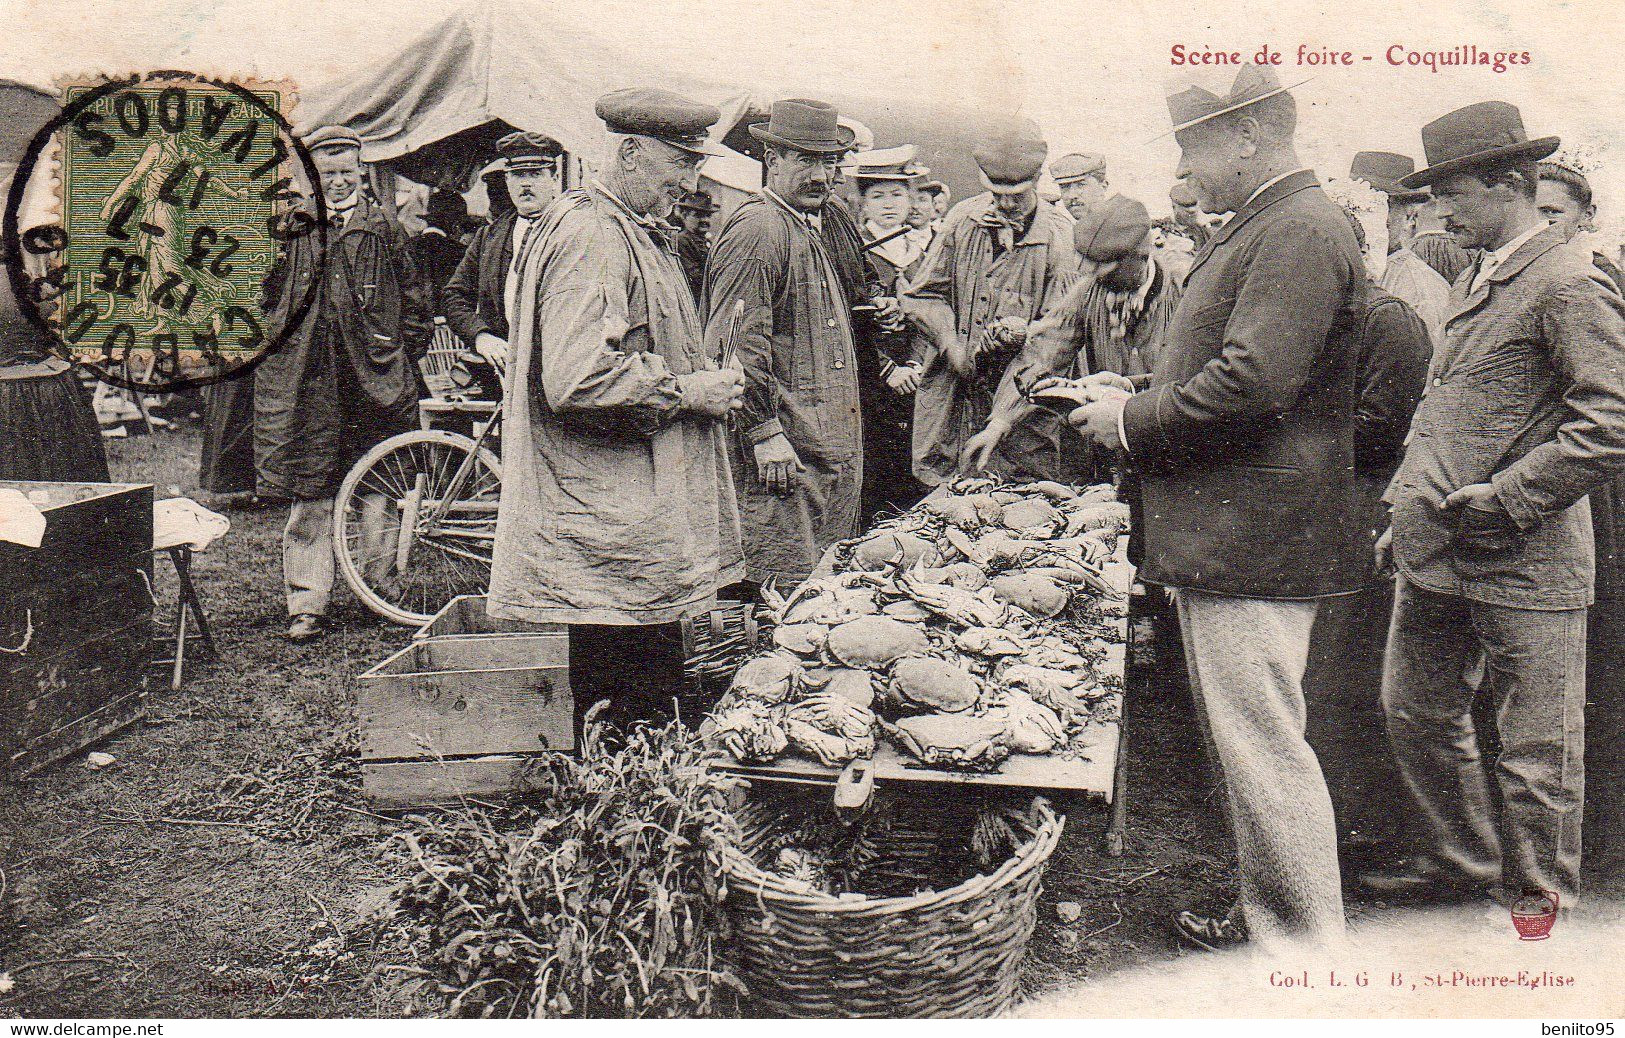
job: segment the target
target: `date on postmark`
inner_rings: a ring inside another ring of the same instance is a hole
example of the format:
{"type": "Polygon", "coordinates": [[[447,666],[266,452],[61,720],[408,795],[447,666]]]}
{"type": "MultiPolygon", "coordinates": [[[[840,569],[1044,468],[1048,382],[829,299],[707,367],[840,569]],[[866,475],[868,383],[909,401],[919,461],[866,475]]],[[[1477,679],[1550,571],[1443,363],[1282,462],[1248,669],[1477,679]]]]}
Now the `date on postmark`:
{"type": "Polygon", "coordinates": [[[288,313],[268,313],[265,287],[283,242],[307,234],[324,234],[326,222],[318,192],[314,211],[297,203],[296,176],[314,184],[316,170],[285,117],[294,97],[287,83],[217,80],[185,72],[166,71],[65,84],[63,113],[35,137],[19,171],[4,215],[9,277],[25,311],[48,329],[63,357],[120,386],[150,391],[211,382],[243,370],[279,345],[286,329],[295,328],[313,301],[319,278],[288,313]],[[18,225],[18,208],[29,179],[53,176],[58,222],[25,228],[18,225]]]}

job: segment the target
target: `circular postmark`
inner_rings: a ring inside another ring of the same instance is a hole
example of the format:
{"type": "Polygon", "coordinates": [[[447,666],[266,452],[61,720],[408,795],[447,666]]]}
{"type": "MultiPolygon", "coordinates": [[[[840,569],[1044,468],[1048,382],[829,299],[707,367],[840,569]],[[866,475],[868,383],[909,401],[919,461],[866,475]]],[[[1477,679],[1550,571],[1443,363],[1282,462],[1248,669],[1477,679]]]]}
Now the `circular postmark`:
{"type": "Polygon", "coordinates": [[[280,256],[295,240],[314,235],[316,256],[326,255],[327,215],[320,191],[310,191],[314,209],[303,205],[293,177],[302,170],[305,184],[318,183],[316,166],[282,112],[293,100],[287,85],[217,80],[175,70],[66,86],[63,110],[34,136],[17,169],[4,212],[3,239],[7,275],[23,313],[47,330],[58,356],[121,388],[159,393],[212,382],[249,369],[299,327],[316,299],[320,277],[289,287],[277,277],[280,256]],[[39,178],[50,178],[56,206],[57,221],[23,226],[24,197],[39,178]]]}

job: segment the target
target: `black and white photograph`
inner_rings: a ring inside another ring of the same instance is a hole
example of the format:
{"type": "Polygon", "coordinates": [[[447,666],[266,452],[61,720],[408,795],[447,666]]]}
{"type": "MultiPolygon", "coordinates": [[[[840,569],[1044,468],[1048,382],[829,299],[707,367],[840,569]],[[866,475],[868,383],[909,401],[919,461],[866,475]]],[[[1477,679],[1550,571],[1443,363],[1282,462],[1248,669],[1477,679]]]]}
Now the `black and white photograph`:
{"type": "Polygon", "coordinates": [[[1366,9],[1221,0],[801,0],[0,0],[0,1023],[10,1035],[231,1035],[269,1019],[471,1033],[485,1021],[542,1019],[597,1032],[635,1020],[1111,1019],[1153,1035],[1212,1025],[1285,1035],[1307,1020],[1374,1021],[1412,1033],[1612,1036],[1625,1004],[1625,492],[1625,12],[1607,0],[1478,0],[1366,9]]]}

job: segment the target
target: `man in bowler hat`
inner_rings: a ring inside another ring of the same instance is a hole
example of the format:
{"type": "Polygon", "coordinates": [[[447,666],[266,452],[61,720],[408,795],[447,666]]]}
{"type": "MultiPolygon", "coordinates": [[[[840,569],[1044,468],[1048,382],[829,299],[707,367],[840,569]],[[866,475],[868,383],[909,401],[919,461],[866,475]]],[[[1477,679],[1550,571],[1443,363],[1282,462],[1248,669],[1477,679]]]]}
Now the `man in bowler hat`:
{"type": "Polygon", "coordinates": [[[1537,204],[1538,162],[1557,148],[1557,137],[1528,138],[1517,107],[1484,101],[1437,118],[1421,130],[1428,167],[1401,180],[1409,188],[1431,185],[1439,214],[1464,246],[1483,250],[1452,286],[1452,307],[1403,461],[1389,488],[1391,529],[1378,543],[1378,561],[1399,570],[1382,697],[1393,749],[1430,844],[1426,855],[1401,867],[1364,875],[1366,885],[1384,892],[1447,898],[1474,897],[1484,890],[1507,902],[1538,890],[1572,907],[1580,879],[1585,713],[1587,607],[1593,602],[1593,543],[1587,495],[1625,471],[1625,308],[1614,284],[1582,253],[1565,247],[1563,230],[1548,225],[1537,204]],[[1462,676],[1482,654],[1502,745],[1493,770],[1502,794],[1498,822],[1471,713],[1475,692],[1462,676]]]}

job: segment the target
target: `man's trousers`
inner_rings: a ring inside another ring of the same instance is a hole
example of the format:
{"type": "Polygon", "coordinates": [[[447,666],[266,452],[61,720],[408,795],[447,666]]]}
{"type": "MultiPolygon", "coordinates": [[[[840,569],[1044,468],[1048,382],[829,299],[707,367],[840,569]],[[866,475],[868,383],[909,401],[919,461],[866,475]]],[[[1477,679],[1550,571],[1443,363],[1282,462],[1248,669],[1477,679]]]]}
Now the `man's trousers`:
{"type": "Polygon", "coordinates": [[[1399,576],[1382,695],[1389,733],[1406,788],[1415,802],[1435,858],[1465,884],[1499,885],[1510,900],[1533,889],[1555,891],[1568,906],[1578,893],[1584,789],[1584,716],[1586,681],[1586,609],[1538,610],[1487,604],[1419,588],[1399,576]],[[1492,696],[1501,745],[1494,769],[1502,797],[1500,832],[1471,714],[1475,691],[1461,677],[1481,652],[1485,661],[1485,691],[1492,696]]]}
{"type": "Polygon", "coordinates": [[[1192,689],[1206,735],[1221,767],[1240,868],[1240,902],[1252,941],[1266,951],[1290,949],[1293,945],[1337,945],[1345,931],[1333,809],[1318,760],[1305,739],[1306,711],[1302,687],[1317,602],[1247,599],[1182,589],[1175,593],[1192,689]]]}

